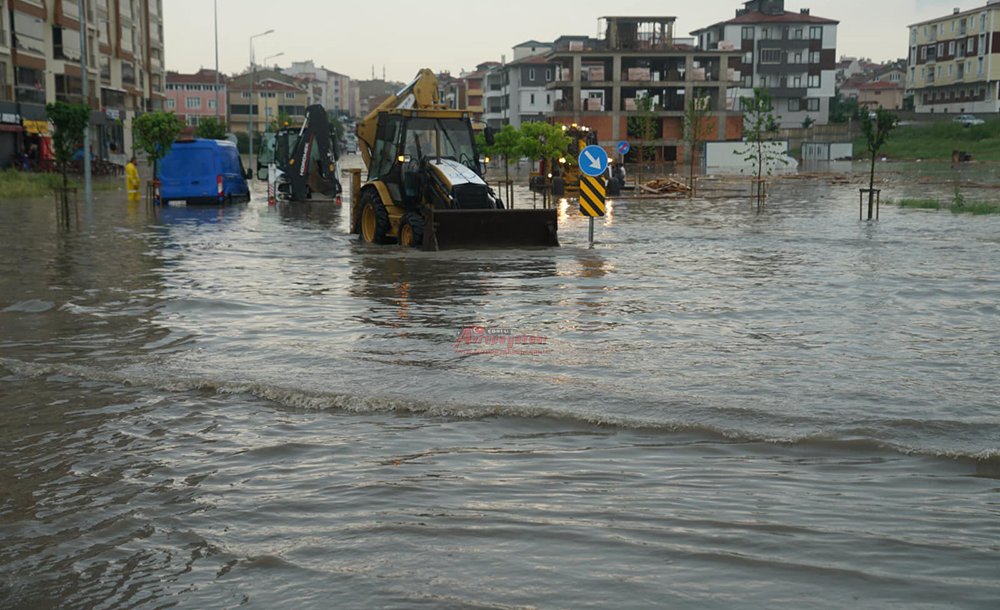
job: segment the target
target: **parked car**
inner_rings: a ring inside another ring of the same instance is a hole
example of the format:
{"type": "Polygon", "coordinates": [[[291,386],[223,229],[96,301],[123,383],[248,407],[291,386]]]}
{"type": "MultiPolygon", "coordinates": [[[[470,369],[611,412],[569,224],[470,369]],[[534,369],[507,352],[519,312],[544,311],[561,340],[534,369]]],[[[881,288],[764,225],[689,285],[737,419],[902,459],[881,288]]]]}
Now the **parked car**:
{"type": "Polygon", "coordinates": [[[191,139],[175,141],[167,155],[159,164],[158,172],[161,185],[161,201],[165,205],[172,201],[183,201],[193,204],[245,203],[250,200],[249,187],[236,144],[225,140],[191,139]]]}
{"type": "Polygon", "coordinates": [[[975,125],[983,125],[985,121],[974,116],[968,114],[956,116],[953,120],[953,122],[962,124],[963,126],[968,127],[975,125]]]}

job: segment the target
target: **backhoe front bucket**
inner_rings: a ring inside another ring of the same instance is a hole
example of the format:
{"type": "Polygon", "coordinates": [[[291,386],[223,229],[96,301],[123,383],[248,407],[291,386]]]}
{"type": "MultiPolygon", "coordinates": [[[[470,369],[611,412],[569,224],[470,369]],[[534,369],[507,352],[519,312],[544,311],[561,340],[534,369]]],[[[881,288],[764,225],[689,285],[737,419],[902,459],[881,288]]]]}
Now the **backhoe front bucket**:
{"type": "Polygon", "coordinates": [[[428,210],[427,227],[424,237],[423,249],[432,251],[449,249],[484,248],[558,247],[558,210],[428,210]]]}

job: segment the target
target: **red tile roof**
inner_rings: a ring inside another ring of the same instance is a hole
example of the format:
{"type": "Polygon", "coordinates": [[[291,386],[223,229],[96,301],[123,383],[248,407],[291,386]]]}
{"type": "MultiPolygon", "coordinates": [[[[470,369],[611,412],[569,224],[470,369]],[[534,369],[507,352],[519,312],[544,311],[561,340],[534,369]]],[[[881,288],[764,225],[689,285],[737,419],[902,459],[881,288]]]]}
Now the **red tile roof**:
{"type": "Polygon", "coordinates": [[[874,81],[862,84],[856,87],[860,90],[876,90],[899,89],[903,89],[902,84],[883,81],[874,81]]]}
{"type": "Polygon", "coordinates": [[[781,23],[796,24],[818,24],[835,25],[840,23],[838,21],[806,14],[787,11],[781,15],[771,15],[756,11],[743,14],[729,20],[720,22],[690,33],[696,35],[701,32],[724,25],[734,25],[745,24],[749,25],[781,23]]]}
{"type": "MultiPolygon", "coordinates": [[[[166,75],[166,84],[192,83],[214,84],[216,80],[216,71],[208,69],[202,69],[198,72],[193,74],[183,74],[176,72],[168,71],[166,75]]],[[[222,74],[219,81],[223,83],[228,79],[222,74]]]]}

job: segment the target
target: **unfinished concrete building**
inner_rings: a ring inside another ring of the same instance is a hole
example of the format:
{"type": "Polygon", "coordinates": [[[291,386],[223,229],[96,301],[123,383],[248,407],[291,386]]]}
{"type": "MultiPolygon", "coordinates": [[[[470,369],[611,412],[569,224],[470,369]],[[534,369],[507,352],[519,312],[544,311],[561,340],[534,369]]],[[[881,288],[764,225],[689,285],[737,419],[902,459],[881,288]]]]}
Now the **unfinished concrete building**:
{"type": "Polygon", "coordinates": [[[633,146],[627,162],[647,161],[662,162],[680,161],[685,157],[684,112],[689,100],[698,99],[709,109],[708,140],[739,140],[742,136],[742,116],[738,109],[738,100],[729,93],[740,82],[740,74],[735,69],[741,63],[741,53],[737,51],[694,49],[693,40],[681,40],[674,37],[675,17],[601,17],[601,37],[563,36],[556,40],[549,59],[558,66],[556,80],[547,87],[562,94],[551,115],[556,123],[583,125],[597,132],[601,145],[613,150],[618,141],[627,140],[633,146]]]}

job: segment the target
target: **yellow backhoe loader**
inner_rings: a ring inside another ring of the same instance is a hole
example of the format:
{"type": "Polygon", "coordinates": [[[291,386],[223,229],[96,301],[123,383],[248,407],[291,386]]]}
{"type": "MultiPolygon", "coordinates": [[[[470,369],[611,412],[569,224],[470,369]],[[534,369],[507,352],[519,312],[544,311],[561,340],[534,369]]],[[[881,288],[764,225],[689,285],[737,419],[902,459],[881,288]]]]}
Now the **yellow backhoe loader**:
{"type": "Polygon", "coordinates": [[[438,81],[433,72],[424,68],[410,84],[370,113],[357,127],[359,146],[368,171],[367,182],[361,184],[360,176],[352,179],[351,230],[365,242],[374,244],[397,243],[405,247],[421,247],[426,250],[486,247],[557,247],[558,214],[556,210],[506,210],[504,204],[486,183],[475,142],[470,113],[465,110],[446,109],[439,101],[438,81]]]}

